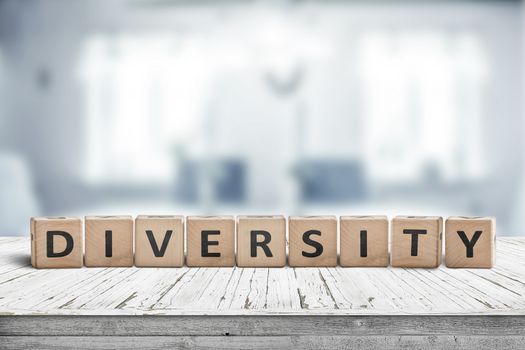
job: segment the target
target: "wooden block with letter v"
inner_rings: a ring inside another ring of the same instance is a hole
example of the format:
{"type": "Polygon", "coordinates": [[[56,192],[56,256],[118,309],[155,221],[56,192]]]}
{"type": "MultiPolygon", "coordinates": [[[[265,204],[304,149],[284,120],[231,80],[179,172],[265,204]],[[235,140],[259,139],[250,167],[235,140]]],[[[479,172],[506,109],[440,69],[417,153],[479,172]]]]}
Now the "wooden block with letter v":
{"type": "Polygon", "coordinates": [[[133,220],[131,216],[87,216],[85,219],[85,265],[89,267],[128,267],[133,266],[133,220]]]}
{"type": "Polygon", "coordinates": [[[447,267],[460,268],[493,268],[495,261],[495,251],[496,225],[495,218],[491,217],[464,217],[456,216],[447,218],[445,226],[445,263],[447,267]]]}
{"type": "Polygon", "coordinates": [[[187,249],[186,264],[190,267],[231,267],[235,265],[235,219],[231,216],[191,216],[187,218],[187,249]]]}
{"type": "Polygon", "coordinates": [[[78,268],[82,267],[83,250],[82,225],[80,218],[64,217],[36,217],[31,219],[31,263],[34,268],[78,268]]]}
{"type": "Polygon", "coordinates": [[[391,265],[395,267],[416,267],[433,268],[437,267],[441,264],[442,250],[442,239],[443,220],[441,217],[425,216],[397,216],[392,221],[391,230],[391,265]]]}
{"type": "Polygon", "coordinates": [[[181,267],[184,263],[184,216],[153,216],[141,215],[136,218],[135,223],[135,266],[140,267],[181,267]]]}
{"type": "Polygon", "coordinates": [[[289,265],[295,267],[320,267],[324,266],[328,267],[337,265],[337,220],[335,216],[296,216],[289,218],[289,265]]]}
{"type": "Polygon", "coordinates": [[[387,216],[342,216],[340,219],[340,266],[357,266],[366,267],[364,266],[384,267],[388,266],[389,262],[388,243],[389,243],[388,220],[387,216]]]}
{"type": "Polygon", "coordinates": [[[286,263],[286,221],[284,216],[277,215],[275,216],[239,216],[237,220],[237,266],[242,267],[283,267],[286,263]]]}

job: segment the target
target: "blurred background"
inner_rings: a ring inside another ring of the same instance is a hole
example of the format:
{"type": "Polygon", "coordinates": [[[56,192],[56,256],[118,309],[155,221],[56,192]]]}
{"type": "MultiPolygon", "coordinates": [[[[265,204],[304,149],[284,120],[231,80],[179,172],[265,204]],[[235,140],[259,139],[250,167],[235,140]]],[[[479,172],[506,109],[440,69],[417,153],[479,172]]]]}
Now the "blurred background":
{"type": "Polygon", "coordinates": [[[525,155],[523,28],[525,12],[521,1],[463,1],[459,0],[365,1],[145,0],[0,0],[0,235],[28,235],[30,215],[145,214],[369,214],[496,215],[499,235],[525,235],[525,155]]]}

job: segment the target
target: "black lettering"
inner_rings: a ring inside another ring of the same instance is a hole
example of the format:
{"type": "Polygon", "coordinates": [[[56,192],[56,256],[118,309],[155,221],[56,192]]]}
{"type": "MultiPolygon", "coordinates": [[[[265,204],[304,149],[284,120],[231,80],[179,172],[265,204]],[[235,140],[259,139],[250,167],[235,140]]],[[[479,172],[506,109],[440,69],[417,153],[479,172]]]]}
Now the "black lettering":
{"type": "Polygon", "coordinates": [[[218,252],[214,252],[214,253],[209,252],[209,246],[218,246],[220,242],[216,241],[209,241],[209,236],[212,235],[219,235],[221,231],[215,230],[203,230],[205,231],[201,231],[201,256],[204,257],[219,257],[222,255],[218,252]]]}
{"type": "Polygon", "coordinates": [[[321,236],[321,232],[317,230],[309,230],[303,234],[303,240],[306,244],[311,246],[315,248],[316,249],[313,253],[309,253],[304,251],[302,252],[302,256],[311,258],[320,256],[323,252],[323,246],[319,242],[311,240],[309,236],[314,235],[321,236]]]}
{"type": "Polygon", "coordinates": [[[271,236],[269,232],[265,231],[259,231],[255,230],[250,232],[251,248],[251,252],[250,256],[252,257],[256,257],[257,255],[257,247],[261,247],[265,253],[266,257],[273,257],[273,255],[271,251],[268,246],[268,244],[271,240],[271,236]],[[257,236],[260,236],[259,235],[263,236],[263,241],[259,242],[257,240],[257,236]]]}
{"type": "Polygon", "coordinates": [[[63,257],[69,255],[72,251],[74,246],[73,237],[68,232],[60,231],[47,231],[46,239],[47,247],[47,258],[56,258],[63,257]],[[65,249],[61,252],[54,252],[54,236],[59,236],[63,237],[66,241],[66,245],[65,249]]]}
{"type": "Polygon", "coordinates": [[[160,250],[156,242],[153,232],[150,230],[146,230],[146,234],[150,243],[153,252],[156,258],[157,257],[163,257],[166,251],[168,244],[173,232],[172,230],[167,230],[160,248],[160,250]]]}
{"type": "Polygon", "coordinates": [[[403,234],[408,234],[412,235],[411,240],[411,256],[418,256],[418,236],[421,234],[426,234],[427,230],[410,229],[407,229],[403,230],[403,234]]]}
{"type": "Polygon", "coordinates": [[[482,233],[482,231],[475,231],[475,232],[471,240],[469,241],[467,236],[464,231],[457,231],[458,234],[460,238],[464,244],[466,248],[466,257],[469,258],[473,258],[474,252],[473,254],[473,249],[475,245],[480,237],[482,233]]]}

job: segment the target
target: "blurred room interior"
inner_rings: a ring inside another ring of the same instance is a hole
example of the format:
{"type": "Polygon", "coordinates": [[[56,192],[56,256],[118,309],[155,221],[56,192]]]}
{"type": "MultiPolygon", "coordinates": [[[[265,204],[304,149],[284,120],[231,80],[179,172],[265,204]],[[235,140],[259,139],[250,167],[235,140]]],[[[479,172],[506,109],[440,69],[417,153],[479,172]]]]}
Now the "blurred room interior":
{"type": "Polygon", "coordinates": [[[525,235],[524,118],[523,7],[521,1],[463,1],[459,0],[387,1],[112,0],[0,0],[0,235],[28,235],[30,215],[149,214],[368,214],[496,215],[499,235],[525,235]]]}

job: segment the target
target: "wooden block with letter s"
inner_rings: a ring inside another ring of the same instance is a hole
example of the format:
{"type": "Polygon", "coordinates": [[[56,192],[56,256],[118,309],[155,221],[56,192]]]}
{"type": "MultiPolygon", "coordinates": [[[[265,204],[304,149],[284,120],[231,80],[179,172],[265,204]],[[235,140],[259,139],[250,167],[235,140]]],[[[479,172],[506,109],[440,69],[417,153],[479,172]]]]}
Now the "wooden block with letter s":
{"type": "Polygon", "coordinates": [[[66,217],[33,217],[30,222],[31,234],[31,263],[34,268],[78,268],[82,267],[83,251],[82,224],[80,218],[66,217]]]}
{"type": "Polygon", "coordinates": [[[89,267],[129,267],[133,266],[134,259],[133,250],[133,218],[130,216],[87,216],[85,219],[85,265],[89,267]]]}
{"type": "Polygon", "coordinates": [[[347,266],[376,267],[386,267],[389,263],[389,254],[388,250],[389,236],[388,230],[389,226],[388,218],[385,216],[342,216],[340,219],[340,266],[347,266]]]}
{"type": "Polygon", "coordinates": [[[181,267],[184,263],[184,216],[157,216],[139,215],[135,221],[135,266],[140,267],[181,267]]]}
{"type": "Polygon", "coordinates": [[[289,218],[289,265],[293,267],[328,267],[337,265],[337,220],[335,216],[293,216],[289,218]]]}
{"type": "Polygon", "coordinates": [[[391,265],[395,267],[413,267],[434,268],[440,266],[442,256],[443,220],[441,217],[431,216],[397,216],[392,220],[391,229],[391,265]]]}
{"type": "Polygon", "coordinates": [[[492,268],[495,263],[495,252],[496,222],[494,217],[466,217],[456,216],[447,218],[445,225],[445,263],[447,267],[460,268],[492,268]]]}
{"type": "Polygon", "coordinates": [[[237,222],[237,266],[242,267],[283,267],[286,263],[286,221],[284,216],[278,215],[273,216],[239,216],[237,222]]]}
{"type": "Polygon", "coordinates": [[[231,216],[189,216],[186,223],[187,227],[187,249],[186,264],[190,267],[231,267],[235,265],[235,219],[231,216]]]}

